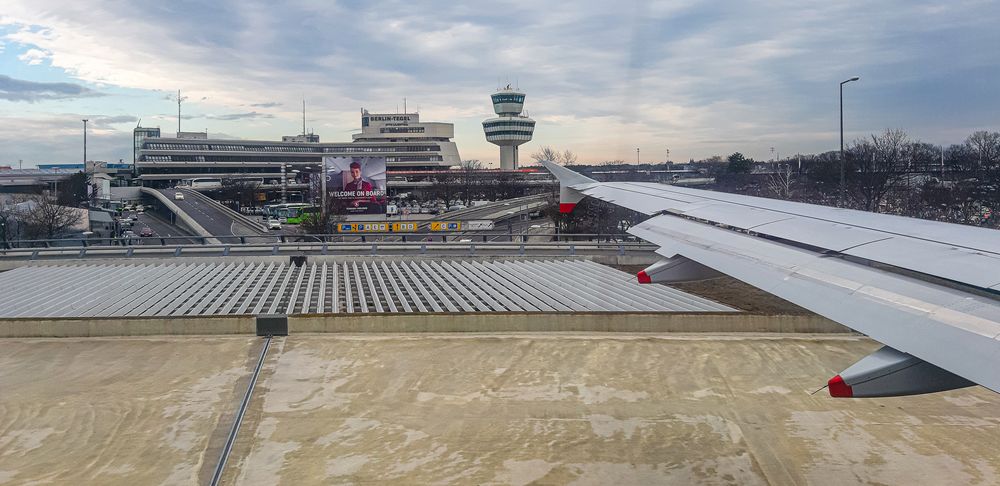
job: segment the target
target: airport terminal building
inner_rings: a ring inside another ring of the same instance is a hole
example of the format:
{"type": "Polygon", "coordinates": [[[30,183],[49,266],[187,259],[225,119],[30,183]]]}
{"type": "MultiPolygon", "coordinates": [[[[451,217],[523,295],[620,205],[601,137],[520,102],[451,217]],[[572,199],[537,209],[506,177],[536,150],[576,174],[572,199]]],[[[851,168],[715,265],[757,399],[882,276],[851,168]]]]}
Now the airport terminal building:
{"type": "Polygon", "coordinates": [[[263,184],[275,183],[282,178],[283,168],[285,173],[295,170],[307,171],[318,166],[324,156],[385,156],[388,170],[437,170],[459,165],[461,160],[454,140],[454,125],[450,123],[420,122],[418,113],[377,114],[361,110],[361,133],[354,134],[351,142],[322,143],[316,134],[286,136],[280,141],[213,139],[203,132],[180,132],[176,138],[156,137],[148,136],[148,129],[140,127],[136,131],[145,130],[141,136],[136,135],[137,152],[135,164],[137,174],[143,185],[153,187],[171,187],[184,180],[203,178],[231,179],[236,178],[260,180],[263,184]]]}

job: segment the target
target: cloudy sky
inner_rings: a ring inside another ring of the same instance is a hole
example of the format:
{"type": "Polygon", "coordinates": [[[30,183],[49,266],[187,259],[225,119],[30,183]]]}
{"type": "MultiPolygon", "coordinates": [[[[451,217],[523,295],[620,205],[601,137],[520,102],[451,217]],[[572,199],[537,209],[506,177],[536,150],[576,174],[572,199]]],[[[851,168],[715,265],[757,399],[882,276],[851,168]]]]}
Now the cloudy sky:
{"type": "Polygon", "coordinates": [[[521,149],[525,156],[543,145],[576,151],[582,161],[635,160],[637,146],[643,161],[663,161],[667,149],[675,162],[738,151],[767,160],[772,146],[781,156],[831,150],[838,146],[838,82],[858,74],[862,81],[846,86],[845,114],[848,139],[890,127],[904,129],[914,137],[933,143],[957,143],[975,129],[1000,129],[1000,5],[995,1],[834,1],[781,0],[734,2],[686,1],[452,2],[296,0],[282,3],[248,0],[147,2],[119,1],[4,0],[0,15],[0,165],[72,162],[82,159],[82,118],[90,118],[89,157],[98,160],[131,160],[131,129],[137,124],[176,131],[176,91],[185,96],[183,130],[208,130],[211,136],[270,139],[301,132],[301,99],[308,100],[308,126],[325,141],[347,141],[360,127],[359,111],[402,111],[402,99],[426,121],[454,122],[460,155],[497,165],[498,149],[484,141],[480,121],[492,115],[488,95],[509,80],[527,93],[526,110],[538,122],[534,140],[521,149]]]}

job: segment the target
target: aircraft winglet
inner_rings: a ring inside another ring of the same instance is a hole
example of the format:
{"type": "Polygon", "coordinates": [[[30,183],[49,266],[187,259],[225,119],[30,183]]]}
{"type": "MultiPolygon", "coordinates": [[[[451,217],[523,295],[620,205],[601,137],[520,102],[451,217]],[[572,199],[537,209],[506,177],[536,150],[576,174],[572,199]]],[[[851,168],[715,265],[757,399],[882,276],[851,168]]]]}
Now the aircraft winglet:
{"type": "Polygon", "coordinates": [[[539,161],[545,167],[559,180],[560,186],[560,194],[559,207],[561,213],[570,213],[574,209],[576,204],[586,196],[579,191],[570,187],[579,184],[597,183],[597,181],[550,161],[539,161]]]}

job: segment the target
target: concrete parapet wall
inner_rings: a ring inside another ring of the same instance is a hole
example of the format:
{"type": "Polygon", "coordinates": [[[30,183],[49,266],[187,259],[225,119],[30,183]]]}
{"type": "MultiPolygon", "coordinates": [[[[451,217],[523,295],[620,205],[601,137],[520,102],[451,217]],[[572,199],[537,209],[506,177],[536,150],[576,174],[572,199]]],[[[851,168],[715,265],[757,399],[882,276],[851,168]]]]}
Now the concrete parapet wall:
{"type": "MultiPolygon", "coordinates": [[[[288,317],[289,333],[437,333],[460,332],[590,332],[723,333],[850,333],[850,329],[822,317],[814,315],[785,315],[773,316],[738,313],[555,313],[536,312],[530,313],[333,314],[329,315],[297,315],[288,317]]],[[[176,317],[73,319],[0,319],[0,338],[51,337],[254,334],[256,329],[254,316],[192,316],[176,317]]]]}
{"type": "Polygon", "coordinates": [[[849,328],[817,315],[788,315],[772,316],[738,313],[595,313],[530,312],[526,313],[457,313],[301,315],[289,317],[289,333],[310,332],[358,333],[371,332],[399,333],[442,332],[711,332],[842,333],[852,332],[849,328]]]}
{"type": "Polygon", "coordinates": [[[122,336],[185,335],[254,334],[256,329],[254,316],[193,316],[191,317],[134,317],[89,319],[85,318],[35,319],[30,318],[18,319],[0,319],[0,338],[49,337],[99,337],[122,336]]]}

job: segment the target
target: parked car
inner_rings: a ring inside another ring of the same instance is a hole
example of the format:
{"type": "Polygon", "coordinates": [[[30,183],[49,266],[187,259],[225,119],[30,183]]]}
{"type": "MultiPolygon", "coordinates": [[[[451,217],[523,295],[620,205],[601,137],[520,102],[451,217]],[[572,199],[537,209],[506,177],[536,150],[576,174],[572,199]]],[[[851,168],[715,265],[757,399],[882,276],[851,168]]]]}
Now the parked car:
{"type": "Polygon", "coordinates": [[[175,192],[174,197],[175,200],[184,200],[184,194],[180,192],[175,192]]]}

